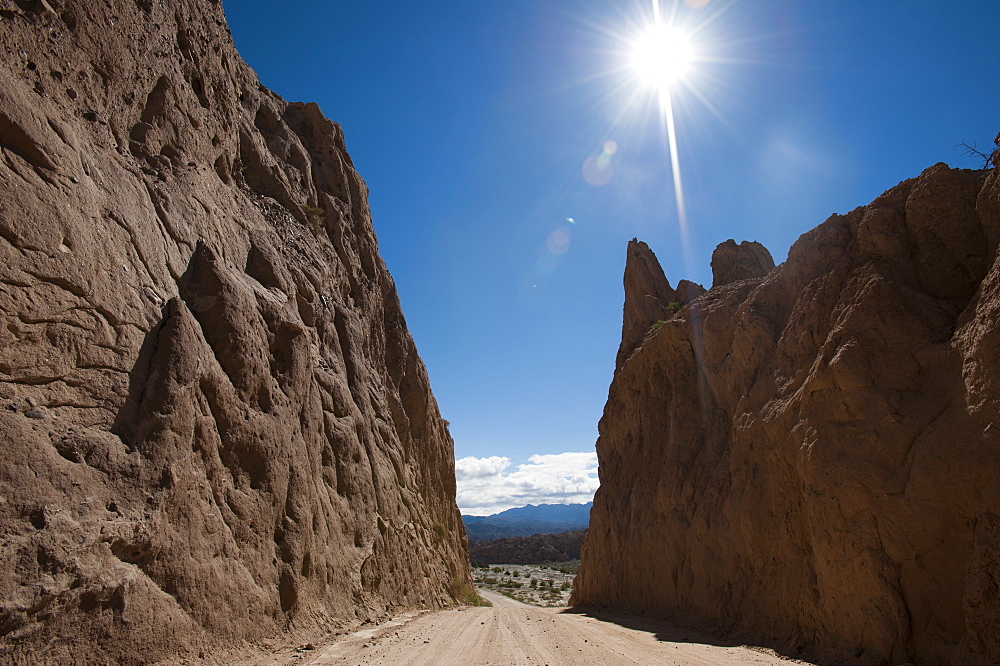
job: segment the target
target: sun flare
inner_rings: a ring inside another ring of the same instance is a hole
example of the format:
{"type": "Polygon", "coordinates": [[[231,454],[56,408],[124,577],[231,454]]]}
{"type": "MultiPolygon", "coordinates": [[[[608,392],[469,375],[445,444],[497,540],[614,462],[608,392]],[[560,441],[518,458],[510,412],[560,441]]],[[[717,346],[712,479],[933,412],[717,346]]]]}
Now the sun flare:
{"type": "Polygon", "coordinates": [[[631,62],[636,75],[644,85],[661,90],[669,88],[682,79],[689,70],[693,55],[691,42],[687,35],[675,27],[656,22],[634,42],[631,54],[631,62]]]}

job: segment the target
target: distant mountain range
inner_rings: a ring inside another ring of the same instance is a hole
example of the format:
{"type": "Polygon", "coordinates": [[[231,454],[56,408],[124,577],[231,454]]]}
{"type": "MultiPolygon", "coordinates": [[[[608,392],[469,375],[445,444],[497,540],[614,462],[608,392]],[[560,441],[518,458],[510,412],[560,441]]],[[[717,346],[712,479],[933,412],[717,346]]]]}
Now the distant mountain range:
{"type": "Polygon", "coordinates": [[[553,504],[531,505],[511,509],[489,516],[463,516],[469,540],[474,541],[492,540],[509,537],[549,534],[585,529],[589,526],[589,519],[592,502],[584,504],[553,504]]]}

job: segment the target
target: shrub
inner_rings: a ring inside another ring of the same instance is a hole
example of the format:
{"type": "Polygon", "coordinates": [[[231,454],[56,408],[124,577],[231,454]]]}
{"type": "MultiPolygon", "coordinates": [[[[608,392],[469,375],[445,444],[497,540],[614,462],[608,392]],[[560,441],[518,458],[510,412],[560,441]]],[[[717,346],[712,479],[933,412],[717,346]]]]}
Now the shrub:
{"type": "MultiPolygon", "coordinates": [[[[997,166],[996,157],[997,159],[997,151],[989,151],[989,153],[979,150],[976,142],[973,142],[971,146],[963,140],[957,147],[964,148],[962,155],[971,157],[978,160],[982,160],[983,164],[981,169],[989,169],[997,166]]],[[[1000,147],[1000,134],[998,134],[995,143],[1000,147]]]]}
{"type": "Polygon", "coordinates": [[[432,530],[436,537],[437,541],[443,541],[447,534],[447,528],[442,523],[435,521],[432,525],[432,530]]]}
{"type": "Polygon", "coordinates": [[[455,576],[452,580],[450,587],[450,592],[453,599],[458,602],[463,604],[477,606],[493,606],[490,602],[482,598],[476,591],[474,587],[462,578],[455,576]]]}
{"type": "Polygon", "coordinates": [[[314,207],[307,204],[302,204],[301,208],[307,219],[310,228],[314,235],[318,236],[323,229],[323,224],[326,212],[323,209],[314,207]]]}
{"type": "Polygon", "coordinates": [[[672,312],[676,312],[680,310],[683,305],[679,302],[669,302],[666,308],[672,312]]]}

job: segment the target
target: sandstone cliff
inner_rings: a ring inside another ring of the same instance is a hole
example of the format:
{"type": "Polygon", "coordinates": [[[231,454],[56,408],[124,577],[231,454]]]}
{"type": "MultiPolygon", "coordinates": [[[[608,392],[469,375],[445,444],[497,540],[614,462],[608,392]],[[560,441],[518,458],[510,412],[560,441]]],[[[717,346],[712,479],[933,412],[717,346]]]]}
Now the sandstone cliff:
{"type": "Polygon", "coordinates": [[[378,254],[363,182],[354,169],[340,129],[311,104],[288,103],[262,86],[234,50],[219,0],[0,0],[0,532],[0,661],[7,663],[143,663],[292,631],[302,632],[377,616],[396,606],[438,606],[451,602],[452,589],[469,581],[464,529],[455,502],[453,447],[402,315],[394,284],[378,254]]]}
{"type": "Polygon", "coordinates": [[[655,257],[644,242],[633,239],[628,246],[627,259],[628,268],[624,278],[625,300],[622,340],[617,356],[616,367],[620,367],[636,348],[653,325],[671,318],[678,308],[705,292],[704,287],[686,280],[681,280],[676,290],[671,287],[655,257]]]}
{"type": "Polygon", "coordinates": [[[754,241],[742,241],[738,246],[733,239],[729,239],[717,247],[713,253],[711,263],[713,274],[713,287],[723,286],[740,280],[765,277],[776,266],[769,252],[761,243],[754,241]]]}
{"type": "Polygon", "coordinates": [[[1000,259],[1000,175],[951,169],[941,163],[846,215],[835,215],[794,243],[786,262],[769,272],[728,277],[659,326],[637,333],[635,322],[649,320],[639,294],[658,296],[667,288],[651,251],[636,242],[629,248],[622,350],[602,421],[597,447],[601,478],[572,600],[575,605],[615,606],[709,625],[811,657],[869,664],[1000,663],[1000,259]]]}

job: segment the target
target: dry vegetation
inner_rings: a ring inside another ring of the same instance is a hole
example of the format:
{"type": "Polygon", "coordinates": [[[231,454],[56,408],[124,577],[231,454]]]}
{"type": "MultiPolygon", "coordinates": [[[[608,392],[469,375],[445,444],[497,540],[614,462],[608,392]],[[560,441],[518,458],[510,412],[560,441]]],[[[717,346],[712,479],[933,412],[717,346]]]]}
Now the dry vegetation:
{"type": "Polygon", "coordinates": [[[567,607],[568,602],[579,561],[565,563],[542,565],[502,564],[480,567],[473,570],[474,580],[477,586],[500,593],[521,602],[542,607],[567,607]]]}

